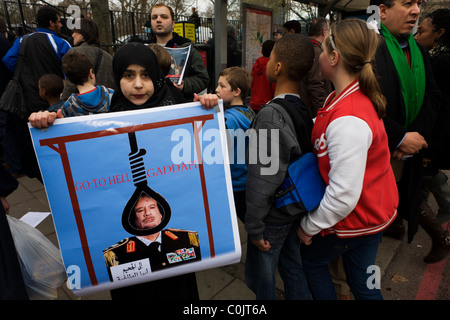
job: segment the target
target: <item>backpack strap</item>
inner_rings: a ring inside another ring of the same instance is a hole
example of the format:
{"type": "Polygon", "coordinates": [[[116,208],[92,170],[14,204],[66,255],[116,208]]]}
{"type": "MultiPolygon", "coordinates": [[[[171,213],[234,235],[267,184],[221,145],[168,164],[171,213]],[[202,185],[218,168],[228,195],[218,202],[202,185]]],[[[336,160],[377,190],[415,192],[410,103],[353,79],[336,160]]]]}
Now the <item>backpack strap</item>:
{"type": "Polygon", "coordinates": [[[294,130],[296,134],[299,145],[303,154],[309,152],[313,150],[311,141],[312,121],[310,116],[307,110],[305,105],[296,105],[288,100],[287,99],[275,98],[271,102],[282,107],[289,117],[294,127],[294,130]]]}
{"type": "Polygon", "coordinates": [[[94,70],[93,70],[95,75],[97,75],[98,70],[99,68],[103,53],[103,51],[100,47],[98,53],[96,60],[95,67],[94,65],[94,70]]]}
{"type": "Polygon", "coordinates": [[[29,36],[29,34],[28,34],[24,36],[23,37],[21,41],[19,52],[14,73],[13,79],[17,81],[18,81],[23,63],[24,54],[25,52],[26,42],[29,36]]]}

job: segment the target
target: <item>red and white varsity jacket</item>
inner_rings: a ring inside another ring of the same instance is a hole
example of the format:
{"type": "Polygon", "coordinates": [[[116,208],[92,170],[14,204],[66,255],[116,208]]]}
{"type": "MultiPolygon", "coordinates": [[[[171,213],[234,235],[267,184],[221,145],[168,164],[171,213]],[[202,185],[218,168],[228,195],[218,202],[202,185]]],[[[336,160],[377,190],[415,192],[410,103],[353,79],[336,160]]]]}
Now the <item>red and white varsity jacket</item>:
{"type": "Polygon", "coordinates": [[[318,208],[304,217],[301,222],[302,229],[309,235],[334,233],[339,237],[356,237],[377,233],[385,229],[396,217],[398,204],[398,193],[395,179],[390,164],[390,153],[386,134],[383,122],[378,116],[370,99],[359,90],[359,83],[356,79],[336,98],[334,92],[330,94],[322,108],[318,111],[311,138],[318,161],[320,172],[327,185],[326,192],[318,208]]]}

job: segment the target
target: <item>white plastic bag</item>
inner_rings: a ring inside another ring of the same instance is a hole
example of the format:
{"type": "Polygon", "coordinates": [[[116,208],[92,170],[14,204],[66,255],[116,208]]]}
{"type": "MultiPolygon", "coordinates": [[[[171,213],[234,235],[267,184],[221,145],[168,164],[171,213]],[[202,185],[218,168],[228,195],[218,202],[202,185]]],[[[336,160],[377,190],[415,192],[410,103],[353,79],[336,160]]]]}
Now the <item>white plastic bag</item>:
{"type": "Polygon", "coordinates": [[[65,269],[59,249],[50,242],[41,232],[22,221],[13,217],[7,216],[13,238],[18,256],[27,292],[31,299],[57,299],[57,288],[64,283],[67,277],[65,269]]]}

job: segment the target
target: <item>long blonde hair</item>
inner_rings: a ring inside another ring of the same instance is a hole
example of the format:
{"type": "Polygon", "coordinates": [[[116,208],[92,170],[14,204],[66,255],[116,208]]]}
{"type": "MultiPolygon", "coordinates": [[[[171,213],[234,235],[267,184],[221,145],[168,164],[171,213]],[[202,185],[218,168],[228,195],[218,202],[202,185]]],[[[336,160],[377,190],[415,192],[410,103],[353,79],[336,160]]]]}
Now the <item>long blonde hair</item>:
{"type": "Polygon", "coordinates": [[[346,68],[351,74],[357,74],[359,77],[359,83],[360,89],[372,102],[380,119],[384,116],[386,111],[386,100],[382,93],[373,68],[374,57],[379,43],[379,38],[375,31],[363,20],[354,18],[349,18],[330,26],[331,35],[325,39],[324,44],[330,53],[334,50],[338,51],[340,57],[343,61],[346,68]]]}

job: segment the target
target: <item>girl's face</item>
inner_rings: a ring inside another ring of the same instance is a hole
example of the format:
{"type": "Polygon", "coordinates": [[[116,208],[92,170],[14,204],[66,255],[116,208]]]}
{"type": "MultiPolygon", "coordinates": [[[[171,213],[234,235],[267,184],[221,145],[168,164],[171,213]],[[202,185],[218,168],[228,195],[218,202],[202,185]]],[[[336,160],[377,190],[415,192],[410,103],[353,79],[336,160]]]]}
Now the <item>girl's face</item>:
{"type": "Polygon", "coordinates": [[[226,103],[231,103],[235,96],[235,91],[233,91],[229,83],[225,77],[224,76],[220,76],[218,81],[218,85],[216,89],[216,93],[220,99],[221,99],[226,103]]]}
{"type": "Polygon", "coordinates": [[[436,32],[435,32],[430,18],[425,18],[419,25],[417,33],[415,35],[415,40],[424,47],[428,50],[430,50],[435,47],[438,43],[439,42],[435,40],[439,38],[439,37],[436,32]]]}
{"type": "Polygon", "coordinates": [[[333,69],[331,65],[332,58],[331,60],[330,54],[326,45],[324,45],[325,41],[329,36],[330,35],[327,35],[322,43],[322,48],[323,50],[319,58],[319,62],[322,76],[327,80],[331,80],[332,76],[333,69]]]}
{"type": "Polygon", "coordinates": [[[146,69],[139,65],[133,64],[129,65],[123,74],[120,83],[120,87],[124,97],[135,105],[142,105],[150,99],[154,93],[154,85],[146,69]]]}
{"type": "Polygon", "coordinates": [[[75,46],[79,45],[81,42],[85,41],[84,37],[79,33],[77,32],[73,32],[72,36],[74,45],[75,46]]]}

